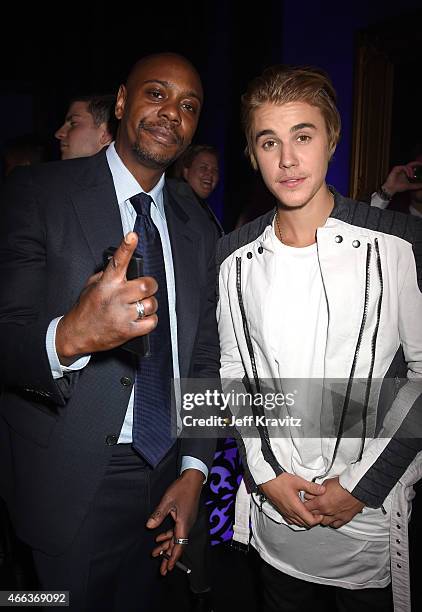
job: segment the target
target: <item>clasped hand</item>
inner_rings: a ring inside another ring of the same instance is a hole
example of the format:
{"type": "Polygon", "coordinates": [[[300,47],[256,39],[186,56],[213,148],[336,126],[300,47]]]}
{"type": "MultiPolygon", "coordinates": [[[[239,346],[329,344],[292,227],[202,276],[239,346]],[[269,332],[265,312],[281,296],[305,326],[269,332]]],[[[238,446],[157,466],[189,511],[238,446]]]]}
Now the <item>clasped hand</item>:
{"type": "Polygon", "coordinates": [[[365,505],[340,485],[338,477],[326,479],[323,483],[326,490],[325,494],[317,497],[309,494],[305,494],[305,504],[310,512],[318,516],[323,515],[320,525],[336,528],[340,527],[351,521],[356,514],[362,512],[365,505]]]}
{"type": "Polygon", "coordinates": [[[321,484],[310,482],[298,476],[284,472],[274,479],[260,485],[260,489],[280,512],[287,523],[303,527],[310,528],[316,525],[329,526],[337,528],[349,522],[357,513],[362,511],[364,505],[341,486],[336,478],[327,479],[321,484]],[[302,491],[304,496],[304,502],[300,497],[302,491]]]}

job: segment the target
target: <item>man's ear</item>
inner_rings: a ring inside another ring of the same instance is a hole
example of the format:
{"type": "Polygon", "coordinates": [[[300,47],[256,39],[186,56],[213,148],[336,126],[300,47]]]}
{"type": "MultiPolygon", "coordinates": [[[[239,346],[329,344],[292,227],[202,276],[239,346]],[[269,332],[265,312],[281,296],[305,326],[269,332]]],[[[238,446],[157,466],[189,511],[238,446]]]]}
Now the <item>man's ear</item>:
{"type": "Polygon", "coordinates": [[[116,101],[115,110],[115,114],[116,118],[120,120],[122,118],[124,111],[126,101],[127,93],[126,87],[122,84],[119,88],[116,101]]]}
{"type": "Polygon", "coordinates": [[[188,178],[189,168],[185,167],[183,167],[182,174],[183,174],[183,178],[187,181],[188,178]]]}
{"type": "Polygon", "coordinates": [[[103,146],[110,144],[113,140],[113,136],[112,135],[109,131],[106,122],[102,123],[100,127],[102,131],[101,133],[100,140],[100,144],[103,146]]]}

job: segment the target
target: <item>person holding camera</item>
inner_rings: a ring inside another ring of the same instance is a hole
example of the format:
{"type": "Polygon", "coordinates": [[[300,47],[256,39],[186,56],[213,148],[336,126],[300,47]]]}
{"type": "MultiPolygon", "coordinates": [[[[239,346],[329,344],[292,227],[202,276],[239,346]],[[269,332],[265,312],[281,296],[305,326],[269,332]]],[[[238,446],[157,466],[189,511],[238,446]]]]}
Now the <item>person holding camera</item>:
{"type": "Polygon", "coordinates": [[[415,157],[415,160],[403,165],[394,166],[390,171],[385,181],[377,192],[373,193],[371,197],[371,206],[383,209],[388,207],[393,210],[398,210],[418,217],[422,217],[422,153],[415,157]]]}

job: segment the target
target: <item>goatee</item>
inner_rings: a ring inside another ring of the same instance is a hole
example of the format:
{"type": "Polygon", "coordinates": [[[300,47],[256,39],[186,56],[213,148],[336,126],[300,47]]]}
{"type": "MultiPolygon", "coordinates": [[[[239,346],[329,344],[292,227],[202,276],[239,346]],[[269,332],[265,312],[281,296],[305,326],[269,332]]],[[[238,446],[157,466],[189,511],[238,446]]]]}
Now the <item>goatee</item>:
{"type": "Polygon", "coordinates": [[[165,169],[175,161],[183,151],[185,147],[183,147],[183,139],[176,132],[173,127],[166,123],[150,124],[143,120],[139,122],[137,132],[137,138],[132,148],[133,152],[140,163],[147,167],[154,169],[165,169]],[[175,154],[171,155],[152,151],[142,146],[142,132],[143,130],[147,131],[155,126],[160,127],[164,127],[168,130],[173,133],[175,141],[179,146],[180,148],[175,154]]]}
{"type": "Polygon", "coordinates": [[[136,157],[139,162],[143,165],[150,168],[155,169],[164,169],[168,167],[178,156],[178,154],[173,156],[163,155],[151,151],[144,148],[137,142],[133,145],[132,150],[136,157]]]}

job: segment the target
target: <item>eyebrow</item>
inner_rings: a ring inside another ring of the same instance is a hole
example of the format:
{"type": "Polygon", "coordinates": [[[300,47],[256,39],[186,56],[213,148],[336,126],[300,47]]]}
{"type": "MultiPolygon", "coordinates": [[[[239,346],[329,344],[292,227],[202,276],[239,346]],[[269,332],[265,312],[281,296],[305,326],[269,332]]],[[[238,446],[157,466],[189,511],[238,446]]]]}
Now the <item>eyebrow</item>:
{"type": "MultiPolygon", "coordinates": [[[[289,131],[292,133],[294,133],[305,128],[317,129],[316,128],[314,124],[306,122],[304,122],[295,125],[291,127],[289,131]]],[[[260,137],[269,135],[274,136],[276,135],[275,131],[271,129],[263,129],[265,130],[261,130],[256,134],[255,139],[256,143],[258,141],[260,137]]]]}
{"type": "MultiPolygon", "coordinates": [[[[168,81],[165,81],[157,79],[151,79],[143,81],[144,84],[150,84],[157,83],[163,86],[164,87],[173,88],[174,84],[168,81]]],[[[184,96],[188,97],[192,97],[196,98],[202,105],[202,100],[200,96],[194,91],[187,91],[189,92],[184,92],[184,96]]]]}
{"type": "Polygon", "coordinates": [[[316,126],[313,124],[308,122],[304,122],[296,125],[291,128],[290,127],[290,132],[294,133],[295,132],[305,128],[309,128],[316,129],[316,126]]]}

